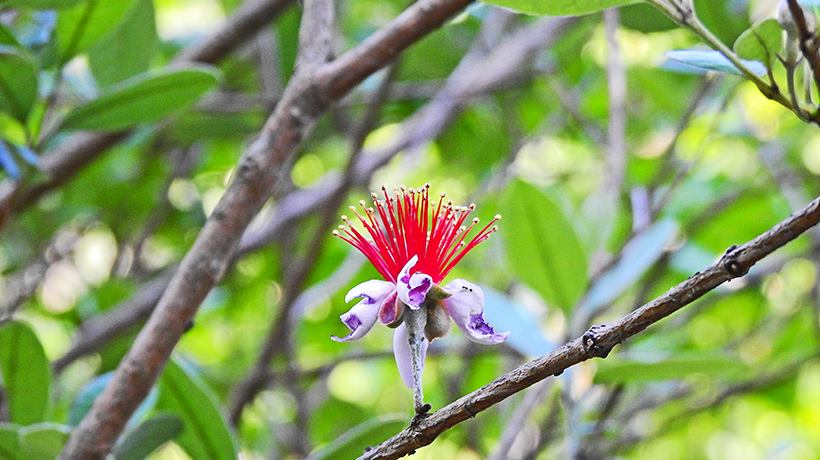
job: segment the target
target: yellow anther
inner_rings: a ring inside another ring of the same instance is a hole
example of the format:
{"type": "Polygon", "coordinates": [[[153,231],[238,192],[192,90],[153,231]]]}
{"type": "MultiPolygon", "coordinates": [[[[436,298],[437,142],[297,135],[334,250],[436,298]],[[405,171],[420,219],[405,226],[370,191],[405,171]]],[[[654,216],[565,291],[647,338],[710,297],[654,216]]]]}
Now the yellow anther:
{"type": "Polygon", "coordinates": [[[495,220],[500,220],[502,216],[500,214],[496,214],[494,217],[495,220]]]}
{"type": "Polygon", "coordinates": [[[371,196],[373,200],[377,200],[378,199],[378,195],[375,193],[371,193],[371,196]]]}
{"type": "Polygon", "coordinates": [[[348,222],[348,217],[346,215],[342,215],[341,218],[342,221],[347,222],[348,222]]]}
{"type": "Polygon", "coordinates": [[[366,202],[364,200],[360,200],[359,202],[360,206],[362,206],[364,209],[366,206],[366,202]]]}
{"type": "Polygon", "coordinates": [[[349,206],[349,208],[350,210],[355,212],[355,208],[356,210],[355,206],[349,206]]]}
{"type": "Polygon", "coordinates": [[[472,203],[469,205],[469,209],[471,210],[475,210],[476,206],[474,203],[472,203]]]}
{"type": "Polygon", "coordinates": [[[333,230],[332,234],[335,236],[339,236],[339,232],[337,230],[333,230]]]}
{"type": "Polygon", "coordinates": [[[473,223],[476,224],[480,223],[479,222],[479,217],[478,219],[477,217],[473,219],[473,223]]]}

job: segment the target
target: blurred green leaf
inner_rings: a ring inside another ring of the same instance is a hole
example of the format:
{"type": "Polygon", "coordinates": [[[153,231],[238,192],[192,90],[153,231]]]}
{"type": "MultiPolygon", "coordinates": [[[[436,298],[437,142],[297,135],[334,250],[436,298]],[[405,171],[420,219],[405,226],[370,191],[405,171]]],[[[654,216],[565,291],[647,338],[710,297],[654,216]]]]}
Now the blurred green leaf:
{"type": "Polygon", "coordinates": [[[698,19],[715,35],[726,45],[733,43],[742,32],[751,26],[747,9],[749,2],[733,0],[694,0],[693,5],[698,19]]]}
{"type": "Polygon", "coordinates": [[[52,423],[44,423],[26,427],[19,429],[21,450],[26,460],[54,460],[63,448],[69,436],[70,428],[66,426],[52,423]]]}
{"type": "Polygon", "coordinates": [[[773,64],[777,62],[776,53],[780,51],[783,31],[775,19],[769,18],[758,22],[741,34],[733,45],[733,49],[738,56],[744,59],[762,61],[767,68],[772,68],[773,64]]]}
{"type": "Polygon", "coordinates": [[[680,27],[660,11],[654,7],[646,3],[641,2],[633,4],[620,8],[620,20],[622,26],[631,29],[645,33],[651,33],[671,30],[680,27]]]}
{"type": "Polygon", "coordinates": [[[20,122],[25,123],[29,113],[36,102],[38,85],[36,68],[33,62],[26,57],[16,48],[8,45],[0,45],[0,110],[7,112],[20,122]]]}
{"type": "Polygon", "coordinates": [[[657,381],[687,378],[699,374],[704,374],[724,379],[740,375],[751,370],[748,366],[744,364],[736,357],[727,356],[719,352],[713,351],[681,351],[667,354],[660,354],[655,357],[649,356],[645,359],[631,358],[610,358],[596,362],[597,368],[594,379],[596,383],[629,383],[649,381],[657,381]]]}
{"type": "Polygon", "coordinates": [[[43,421],[50,398],[50,367],[43,348],[32,328],[24,323],[16,321],[10,321],[0,325],[0,375],[6,394],[10,422],[22,425],[30,425],[43,421]]]}
{"type": "Polygon", "coordinates": [[[552,1],[532,0],[492,0],[483,2],[489,4],[511,9],[523,13],[532,15],[571,16],[588,14],[604,10],[604,9],[636,3],[643,0],[556,0],[552,1]]]}
{"type": "Polygon", "coordinates": [[[587,263],[585,254],[578,237],[572,225],[565,216],[561,208],[549,197],[531,185],[517,179],[510,182],[505,191],[501,203],[501,207],[504,223],[499,233],[503,238],[510,268],[517,278],[540,294],[548,303],[558,306],[566,312],[570,311],[584,291],[587,284],[587,263]]]}
{"type": "Polygon", "coordinates": [[[64,63],[70,60],[74,56],[83,52],[96,43],[121,23],[133,2],[129,0],[84,0],[70,8],[59,11],[55,33],[57,38],[59,62],[64,63]]]}
{"type": "Polygon", "coordinates": [[[490,288],[482,286],[485,298],[484,312],[487,323],[491,325],[496,332],[511,332],[505,343],[515,348],[528,356],[541,356],[555,349],[556,345],[545,338],[540,326],[540,322],[534,314],[523,305],[516,303],[501,293],[490,288]]]}
{"type": "MultiPolygon", "coordinates": [[[[699,69],[706,71],[710,70],[728,73],[738,75],[742,75],[740,71],[733,65],[731,61],[718,51],[710,50],[703,50],[689,49],[687,50],[674,50],[666,52],[665,56],[674,61],[699,69]]],[[[758,75],[766,75],[766,67],[759,61],[742,60],[743,64],[747,67],[754,73],[758,75]]]]}
{"type": "Polygon", "coordinates": [[[19,427],[11,425],[6,425],[0,424],[0,460],[26,460],[23,456],[20,444],[19,427]]]}
{"type": "Polygon", "coordinates": [[[156,408],[180,415],[185,425],[183,433],[175,440],[194,460],[235,460],[237,454],[233,435],[220,411],[216,397],[210,389],[191,372],[184,369],[176,360],[172,360],[168,364],[159,381],[160,397],[156,408]]]}
{"type": "Polygon", "coordinates": [[[646,272],[662,255],[666,246],[674,238],[679,228],[675,221],[667,219],[657,222],[630,242],[623,250],[620,260],[613,268],[602,275],[590,289],[585,301],[585,307],[593,311],[615,300],[642,277],[646,272]]]}
{"type": "Polygon", "coordinates": [[[351,429],[329,444],[312,453],[306,460],[318,460],[354,458],[360,456],[366,447],[375,445],[405,428],[410,422],[405,414],[394,414],[375,417],[351,429]]]}
{"type": "Polygon", "coordinates": [[[114,87],[98,98],[78,107],[67,115],[62,125],[63,129],[118,130],[129,128],[139,124],[156,122],[169,115],[192,105],[206,92],[214,87],[218,80],[217,74],[212,68],[204,66],[192,66],[182,69],[167,68],[160,71],[146,73],[125,81],[114,87]]]}
{"type": "Polygon", "coordinates": [[[0,4],[11,8],[28,9],[43,9],[41,10],[68,8],[75,4],[81,0],[1,0],[0,4]]]}
{"type": "Polygon", "coordinates": [[[20,45],[16,38],[12,34],[3,24],[0,24],[0,45],[6,45],[14,47],[19,47],[20,45]]]}
{"type": "Polygon", "coordinates": [[[181,433],[185,427],[182,419],[175,415],[165,414],[159,414],[145,421],[124,436],[123,441],[113,450],[112,454],[115,460],[141,460],[146,457],[152,452],[181,433]]]}
{"type": "Polygon", "coordinates": [[[158,48],[158,40],[155,22],[153,0],[135,0],[125,18],[116,29],[109,34],[106,40],[98,43],[89,49],[89,65],[96,80],[100,86],[106,87],[132,77],[148,70],[150,63],[158,48]]]}
{"type": "MultiPolygon", "coordinates": [[[[75,398],[70,407],[67,419],[68,425],[73,426],[78,425],[88,412],[96,399],[102,392],[113,376],[113,371],[96,377],[86,384],[75,398]]],[[[149,411],[153,408],[157,401],[158,393],[154,387],[132,416],[130,423],[135,420],[139,420],[149,411]]]]}

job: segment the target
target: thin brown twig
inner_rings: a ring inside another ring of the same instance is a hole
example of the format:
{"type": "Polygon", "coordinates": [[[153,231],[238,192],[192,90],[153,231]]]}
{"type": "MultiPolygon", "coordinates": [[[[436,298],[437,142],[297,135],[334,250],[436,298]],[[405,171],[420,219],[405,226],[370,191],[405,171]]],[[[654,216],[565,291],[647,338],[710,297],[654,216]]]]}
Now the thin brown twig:
{"type": "Polygon", "coordinates": [[[571,366],[595,357],[605,358],[614,346],[643,331],[648,327],[687,305],[729,280],[745,275],[751,266],[820,222],[820,198],[817,198],[799,211],[746,244],[729,248],[720,260],[703,271],[699,272],[642,307],[607,326],[593,327],[581,337],[576,338],[558,349],[526,364],[424,418],[361,456],[359,460],[396,459],[431,443],[444,431],[543,379],[559,374],[571,366]]]}

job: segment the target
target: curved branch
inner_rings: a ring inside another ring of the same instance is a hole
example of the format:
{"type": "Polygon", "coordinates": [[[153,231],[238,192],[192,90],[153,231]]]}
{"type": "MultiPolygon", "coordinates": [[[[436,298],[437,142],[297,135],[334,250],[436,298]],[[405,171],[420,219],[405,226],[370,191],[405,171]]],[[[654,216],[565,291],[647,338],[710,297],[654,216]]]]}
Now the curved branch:
{"type": "Polygon", "coordinates": [[[595,326],[583,335],[548,354],[527,363],[426,417],[416,420],[405,430],[365,453],[359,460],[385,460],[399,458],[433,442],[444,431],[532,385],[551,376],[558,375],[571,366],[595,357],[606,357],[613,347],[680,309],[727,281],[745,275],[751,266],[820,222],[820,198],[816,198],[805,207],[746,244],[729,248],[720,260],[703,271],[697,273],[647,304],[607,326],[595,326]]]}

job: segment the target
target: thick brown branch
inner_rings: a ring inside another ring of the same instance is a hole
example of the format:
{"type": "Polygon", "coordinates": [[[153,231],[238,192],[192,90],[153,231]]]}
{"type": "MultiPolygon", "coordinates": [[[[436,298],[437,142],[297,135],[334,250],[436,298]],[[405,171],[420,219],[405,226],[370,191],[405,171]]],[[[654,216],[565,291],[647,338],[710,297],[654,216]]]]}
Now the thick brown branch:
{"type": "MultiPolygon", "coordinates": [[[[112,379],[86,416],[73,432],[58,460],[101,460],[105,458],[129,419],[161,373],[174,348],[205,297],[220,280],[233,257],[243,233],[268,197],[280,166],[296,151],[320,117],[332,103],[373,72],[386,65],[400,52],[437,27],[467,4],[464,0],[427,0],[418,2],[385,28],[386,32],[376,34],[348,54],[361,60],[357,63],[346,58],[347,65],[337,66],[329,63],[314,73],[312,67],[302,68],[294,75],[274,113],[241,160],[231,183],[204,226],[195,243],[184,259],[148,322],[117,369],[112,379]],[[333,72],[354,73],[355,78],[333,72]]],[[[310,24],[312,15],[308,14],[302,17],[310,24]]]]}
{"type": "Polygon", "coordinates": [[[746,274],[751,266],[820,222],[820,197],[802,209],[746,244],[729,248],[720,260],[702,272],[697,273],[659,297],[610,325],[594,327],[582,336],[554,351],[526,364],[420,420],[392,438],[365,453],[359,460],[392,459],[399,458],[433,442],[444,431],[543,379],[559,374],[571,366],[594,357],[605,357],[614,346],[624,341],[697,299],[727,281],[746,274]]]}

